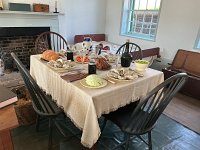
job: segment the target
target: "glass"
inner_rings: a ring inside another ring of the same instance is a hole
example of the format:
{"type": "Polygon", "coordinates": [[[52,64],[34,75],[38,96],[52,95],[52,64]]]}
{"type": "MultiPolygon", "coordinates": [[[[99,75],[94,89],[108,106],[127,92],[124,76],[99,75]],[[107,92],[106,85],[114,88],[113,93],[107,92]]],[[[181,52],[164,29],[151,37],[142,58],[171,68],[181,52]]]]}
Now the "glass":
{"type": "Polygon", "coordinates": [[[73,52],[71,51],[67,51],[67,60],[75,61],[73,59],[73,52]]]}
{"type": "Polygon", "coordinates": [[[120,60],[121,56],[120,54],[115,54],[115,64],[116,68],[118,68],[118,64],[120,64],[120,60]]]}
{"type": "Polygon", "coordinates": [[[96,74],[96,65],[95,60],[91,60],[88,64],[88,74],[96,74]]]}

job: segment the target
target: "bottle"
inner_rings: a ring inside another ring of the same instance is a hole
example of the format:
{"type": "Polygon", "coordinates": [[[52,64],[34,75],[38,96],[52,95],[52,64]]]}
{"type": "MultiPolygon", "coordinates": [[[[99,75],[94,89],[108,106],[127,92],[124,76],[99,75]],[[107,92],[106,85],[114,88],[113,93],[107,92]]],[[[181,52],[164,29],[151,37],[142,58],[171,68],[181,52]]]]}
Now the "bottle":
{"type": "Polygon", "coordinates": [[[127,39],[125,46],[125,50],[122,54],[121,59],[121,66],[124,67],[129,67],[132,61],[132,59],[129,49],[129,39],[127,39]]]}

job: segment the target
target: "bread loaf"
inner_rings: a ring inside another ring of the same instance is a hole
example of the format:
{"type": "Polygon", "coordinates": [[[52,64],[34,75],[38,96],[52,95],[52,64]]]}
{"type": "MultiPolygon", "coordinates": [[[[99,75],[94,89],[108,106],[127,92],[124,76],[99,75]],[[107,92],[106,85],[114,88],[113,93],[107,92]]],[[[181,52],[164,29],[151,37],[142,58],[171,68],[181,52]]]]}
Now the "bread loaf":
{"type": "Polygon", "coordinates": [[[42,57],[43,59],[48,61],[53,60],[57,60],[59,57],[60,56],[53,51],[51,50],[47,50],[42,53],[42,57]]]}

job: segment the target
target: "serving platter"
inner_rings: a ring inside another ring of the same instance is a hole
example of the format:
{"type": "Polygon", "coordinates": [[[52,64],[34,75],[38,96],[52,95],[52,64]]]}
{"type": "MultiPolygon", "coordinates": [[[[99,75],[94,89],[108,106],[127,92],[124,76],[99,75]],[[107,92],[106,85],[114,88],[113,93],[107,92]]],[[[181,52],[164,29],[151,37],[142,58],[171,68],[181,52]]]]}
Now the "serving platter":
{"type": "Polygon", "coordinates": [[[137,77],[133,79],[122,79],[116,78],[110,75],[112,74],[109,72],[107,74],[108,78],[109,78],[116,81],[126,81],[124,82],[131,81],[137,79],[137,77]]]}
{"type": "Polygon", "coordinates": [[[58,72],[63,72],[68,71],[75,68],[75,65],[71,66],[67,68],[61,67],[62,68],[55,67],[51,65],[50,64],[48,61],[47,65],[48,67],[58,72]]]}
{"type": "Polygon", "coordinates": [[[81,85],[88,88],[95,88],[93,89],[97,88],[96,89],[105,87],[107,85],[107,81],[103,79],[102,80],[103,83],[99,86],[91,86],[86,83],[86,79],[85,78],[81,80],[80,81],[81,85]]]}
{"type": "Polygon", "coordinates": [[[121,81],[129,81],[137,79],[137,78],[142,76],[144,75],[137,72],[136,71],[129,68],[125,68],[121,67],[122,68],[114,68],[110,70],[107,74],[108,77],[114,80],[121,81]]]}

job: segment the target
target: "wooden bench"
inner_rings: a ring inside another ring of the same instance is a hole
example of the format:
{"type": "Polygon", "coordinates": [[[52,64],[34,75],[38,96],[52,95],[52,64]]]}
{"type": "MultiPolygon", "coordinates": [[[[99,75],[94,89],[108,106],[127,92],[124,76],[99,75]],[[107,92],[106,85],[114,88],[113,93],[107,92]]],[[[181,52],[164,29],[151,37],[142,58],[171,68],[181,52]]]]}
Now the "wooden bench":
{"type": "Polygon", "coordinates": [[[170,67],[166,68],[163,69],[165,79],[166,79],[177,73],[181,72],[185,72],[189,75],[189,79],[188,80],[181,90],[182,93],[189,96],[199,99],[200,99],[200,64],[200,53],[187,50],[179,49],[176,54],[170,67]]]}

